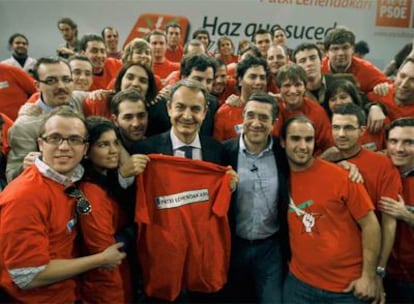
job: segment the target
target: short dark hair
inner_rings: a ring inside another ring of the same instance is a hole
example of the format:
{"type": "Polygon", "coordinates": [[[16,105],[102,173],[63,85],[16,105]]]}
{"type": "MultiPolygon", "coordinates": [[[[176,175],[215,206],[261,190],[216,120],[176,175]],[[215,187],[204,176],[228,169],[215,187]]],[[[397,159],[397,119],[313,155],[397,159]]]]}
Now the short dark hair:
{"type": "Polygon", "coordinates": [[[297,63],[296,58],[296,54],[299,52],[307,50],[311,50],[315,49],[316,50],[320,60],[321,58],[322,60],[322,54],[318,46],[314,43],[309,43],[305,42],[298,45],[294,50],[292,54],[292,61],[295,63],[297,63]]]}
{"type": "Polygon", "coordinates": [[[146,65],[139,63],[129,63],[127,64],[122,66],[118,73],[117,77],[116,77],[114,86],[115,92],[117,92],[121,91],[121,89],[122,79],[130,67],[134,66],[138,66],[142,68],[146,71],[148,78],[148,88],[147,92],[145,96],[145,100],[148,102],[152,101],[155,97],[157,93],[157,90],[154,75],[151,69],[151,68],[146,65]]]}
{"type": "Polygon", "coordinates": [[[191,54],[184,56],[184,57],[181,62],[180,69],[180,76],[183,77],[187,77],[191,74],[192,70],[202,71],[206,71],[210,66],[213,70],[213,74],[217,73],[216,72],[216,63],[214,59],[204,54],[191,54]]]}
{"type": "Polygon", "coordinates": [[[207,35],[209,42],[210,43],[211,41],[209,32],[205,29],[204,28],[200,28],[198,29],[192,33],[192,37],[193,39],[197,39],[197,37],[199,34],[203,34],[207,35]]]}
{"type": "Polygon", "coordinates": [[[120,91],[117,93],[110,99],[110,103],[111,113],[118,117],[119,113],[119,106],[123,101],[128,100],[134,102],[143,102],[144,105],[147,112],[148,112],[148,108],[147,107],[145,98],[136,88],[130,87],[130,88],[120,91]]]}
{"type": "Polygon", "coordinates": [[[268,94],[263,92],[256,92],[252,94],[251,94],[248,99],[246,103],[246,106],[250,101],[254,101],[266,104],[270,104],[272,108],[271,111],[272,119],[273,123],[277,118],[278,114],[278,103],[276,98],[271,95],[268,94]]]}
{"type": "Polygon", "coordinates": [[[288,79],[294,81],[299,81],[297,80],[303,81],[306,86],[307,80],[307,76],[305,70],[300,66],[296,64],[292,63],[288,63],[280,68],[277,74],[276,78],[276,82],[279,88],[280,87],[281,87],[283,82],[288,79]]]}
{"type": "Polygon", "coordinates": [[[173,96],[178,89],[182,87],[185,87],[194,90],[199,91],[203,94],[205,101],[205,105],[207,109],[208,103],[208,98],[209,94],[207,90],[203,84],[198,81],[190,79],[183,79],[179,81],[172,85],[170,93],[170,96],[167,102],[171,104],[173,96]]]}
{"type": "Polygon", "coordinates": [[[397,127],[414,127],[414,117],[403,117],[405,118],[400,118],[393,121],[388,125],[386,126],[385,131],[385,139],[388,140],[389,138],[389,134],[391,130],[397,127]]]}
{"type": "Polygon", "coordinates": [[[72,19],[67,17],[64,17],[60,19],[57,22],[57,26],[58,28],[60,24],[64,24],[68,25],[73,29],[77,29],[78,26],[77,25],[72,19]]]}
{"type": "Polygon", "coordinates": [[[16,38],[20,37],[26,40],[26,43],[29,44],[29,42],[26,36],[20,33],[16,33],[12,35],[9,38],[8,43],[10,47],[11,47],[15,39],[16,38]]]}
{"type": "Polygon", "coordinates": [[[366,117],[365,113],[363,109],[357,105],[353,103],[349,103],[351,104],[343,104],[337,107],[333,110],[333,115],[337,114],[340,115],[351,115],[356,116],[359,126],[365,126],[366,124],[366,117]]]}
{"type": "Polygon", "coordinates": [[[71,69],[67,61],[61,58],[57,57],[42,57],[38,59],[33,69],[33,76],[35,80],[40,80],[39,77],[38,71],[40,66],[43,64],[43,65],[58,64],[63,63],[68,66],[68,67],[71,73],[71,69]]]}
{"type": "Polygon", "coordinates": [[[156,29],[157,30],[154,30],[149,33],[145,36],[145,40],[149,42],[150,42],[150,38],[153,36],[163,36],[166,43],[167,40],[166,35],[166,33],[164,31],[156,29]]]}
{"type": "Polygon", "coordinates": [[[257,35],[270,34],[270,35],[272,39],[272,35],[270,31],[269,30],[260,28],[260,29],[255,32],[252,38],[252,41],[256,43],[256,39],[255,41],[257,35]]]}
{"type": "Polygon", "coordinates": [[[105,26],[101,32],[101,35],[104,40],[105,38],[105,31],[108,30],[115,31],[119,37],[119,35],[118,30],[115,28],[110,26],[106,26],[106,28],[105,26]]]}
{"type": "Polygon", "coordinates": [[[313,121],[311,120],[307,117],[303,115],[295,115],[295,116],[288,118],[283,124],[280,131],[280,137],[284,140],[286,140],[287,136],[287,130],[290,125],[295,122],[306,124],[307,123],[311,125],[312,125],[316,135],[316,129],[313,121]]]}
{"type": "Polygon", "coordinates": [[[67,61],[70,66],[70,63],[75,60],[83,61],[87,62],[93,67],[92,63],[88,57],[84,55],[76,54],[74,55],[72,55],[67,61]]]}
{"type": "Polygon", "coordinates": [[[325,49],[326,50],[328,51],[331,45],[334,44],[339,44],[350,43],[352,47],[353,46],[355,45],[355,35],[352,31],[345,27],[341,26],[340,27],[334,28],[329,31],[326,36],[324,41],[325,49]]]}
{"type": "Polygon", "coordinates": [[[81,51],[86,51],[87,47],[87,44],[92,41],[103,42],[101,43],[105,44],[105,42],[103,38],[102,37],[95,34],[87,34],[82,37],[79,44],[79,47],[81,51]]]}
{"type": "Polygon", "coordinates": [[[168,33],[169,28],[179,28],[181,33],[182,29],[182,28],[180,24],[174,22],[172,23],[168,23],[165,27],[165,32],[168,33]]]}
{"type": "Polygon", "coordinates": [[[108,131],[112,130],[116,132],[116,128],[112,121],[104,117],[100,116],[88,116],[85,121],[87,128],[89,136],[88,137],[88,141],[90,145],[89,150],[93,144],[99,139],[102,134],[108,131]]]}
{"type": "Polygon", "coordinates": [[[266,78],[269,74],[267,61],[262,58],[254,56],[249,56],[237,64],[237,70],[236,68],[237,74],[237,79],[239,80],[243,78],[248,69],[249,69],[254,66],[263,66],[264,69],[266,73],[266,78]]]}
{"type": "Polygon", "coordinates": [[[330,99],[341,91],[343,91],[350,95],[351,98],[353,102],[354,103],[360,106],[362,106],[362,101],[356,85],[350,81],[346,79],[336,79],[328,86],[325,95],[325,102],[329,102],[330,99]]]}
{"type": "Polygon", "coordinates": [[[69,118],[76,118],[80,120],[83,124],[85,128],[85,137],[88,137],[88,130],[85,121],[84,116],[80,113],[76,111],[69,106],[65,105],[63,105],[55,108],[45,116],[40,126],[39,131],[39,137],[40,137],[44,134],[47,121],[51,118],[55,116],[59,116],[69,118]]]}
{"type": "Polygon", "coordinates": [[[410,62],[414,64],[414,57],[406,57],[402,63],[401,64],[398,70],[398,71],[402,69],[405,65],[406,63],[410,62]]]}
{"type": "Polygon", "coordinates": [[[355,44],[354,49],[355,52],[365,55],[369,53],[370,51],[370,50],[369,46],[367,42],[363,40],[359,41],[355,44]]]}

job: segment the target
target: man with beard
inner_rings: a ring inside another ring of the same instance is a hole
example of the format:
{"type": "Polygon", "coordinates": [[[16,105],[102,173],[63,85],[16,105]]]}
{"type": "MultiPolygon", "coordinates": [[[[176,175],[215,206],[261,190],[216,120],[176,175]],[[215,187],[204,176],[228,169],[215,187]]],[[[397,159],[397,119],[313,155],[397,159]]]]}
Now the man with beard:
{"type": "Polygon", "coordinates": [[[11,58],[1,61],[3,63],[15,66],[20,68],[24,70],[29,73],[31,73],[36,63],[35,59],[28,56],[28,50],[29,42],[27,38],[23,34],[17,33],[12,35],[9,39],[9,49],[13,51],[11,58]]]}
{"type": "Polygon", "coordinates": [[[57,50],[58,56],[62,58],[67,59],[71,56],[76,54],[80,50],[79,45],[77,24],[73,20],[69,18],[61,18],[57,23],[58,28],[61,33],[62,37],[65,41],[65,43],[59,46],[57,50]]]}
{"type": "Polygon", "coordinates": [[[227,66],[221,58],[216,58],[217,67],[213,84],[212,90],[210,93],[216,97],[220,105],[224,104],[226,100],[229,96],[233,94],[237,94],[236,82],[233,77],[228,76],[227,71],[227,66]]]}
{"type": "Polygon", "coordinates": [[[35,84],[40,93],[39,99],[33,104],[28,105],[26,110],[20,114],[11,128],[10,128],[8,136],[11,149],[8,155],[8,159],[6,173],[9,181],[19,175],[23,170],[33,163],[34,159],[40,154],[37,147],[37,139],[40,125],[45,115],[53,109],[63,105],[68,105],[78,112],[82,113],[82,105],[87,93],[77,91],[73,93],[73,82],[71,70],[67,62],[62,59],[44,58],[40,58],[37,63],[34,70],[35,84]]]}
{"type": "Polygon", "coordinates": [[[290,201],[288,213],[288,221],[290,244],[292,256],[289,266],[289,273],[285,282],[283,298],[286,303],[356,303],[377,299],[376,270],[381,242],[379,225],[374,212],[374,207],[363,185],[350,181],[345,170],[335,165],[314,157],[315,129],[312,121],[303,116],[296,116],[287,120],[283,125],[281,131],[281,145],[285,150],[290,170],[290,201]]]}
{"type": "Polygon", "coordinates": [[[249,56],[237,64],[237,80],[240,92],[239,102],[237,106],[228,104],[223,104],[218,110],[215,115],[214,122],[214,128],[213,137],[218,140],[221,141],[237,136],[242,130],[243,115],[242,114],[246,103],[251,94],[255,92],[265,92],[266,90],[268,75],[268,67],[267,63],[264,59],[252,56],[249,56]]]}
{"type": "Polygon", "coordinates": [[[81,54],[87,56],[93,66],[93,83],[90,89],[91,91],[101,89],[106,89],[108,85],[117,75],[120,68],[122,64],[120,60],[113,58],[107,58],[107,55],[105,43],[102,37],[93,34],[89,34],[82,37],[80,44],[80,50],[81,54]]]}
{"type": "Polygon", "coordinates": [[[408,57],[400,67],[393,84],[390,88],[388,94],[385,96],[380,96],[374,93],[368,94],[368,100],[378,102],[386,106],[387,110],[387,114],[391,121],[403,117],[409,117],[414,116],[414,57],[408,57]]]}

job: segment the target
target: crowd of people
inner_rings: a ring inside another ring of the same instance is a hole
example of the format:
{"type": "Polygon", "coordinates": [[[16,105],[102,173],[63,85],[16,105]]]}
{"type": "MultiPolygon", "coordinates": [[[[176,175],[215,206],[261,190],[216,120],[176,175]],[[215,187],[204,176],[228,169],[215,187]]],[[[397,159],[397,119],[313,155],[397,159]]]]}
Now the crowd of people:
{"type": "Polygon", "coordinates": [[[77,25],[71,18],[61,18],[56,24],[65,42],[56,48],[56,57],[33,58],[29,56],[29,39],[22,33],[12,34],[8,42],[13,55],[0,64],[0,303],[152,303],[156,302],[265,303],[414,303],[414,55],[411,42],[399,52],[384,72],[363,57],[370,50],[365,40],[357,44],[355,34],[342,25],[330,30],[323,41],[301,43],[295,48],[289,48],[288,38],[282,27],[272,31],[258,29],[251,41],[241,40],[238,46],[226,35],[217,40],[217,50],[211,50],[209,31],[202,29],[194,30],[189,41],[182,45],[181,26],[174,22],[128,42],[122,50],[118,45],[119,33],[115,27],[105,27],[100,34],[89,34],[79,37],[77,25]]]}

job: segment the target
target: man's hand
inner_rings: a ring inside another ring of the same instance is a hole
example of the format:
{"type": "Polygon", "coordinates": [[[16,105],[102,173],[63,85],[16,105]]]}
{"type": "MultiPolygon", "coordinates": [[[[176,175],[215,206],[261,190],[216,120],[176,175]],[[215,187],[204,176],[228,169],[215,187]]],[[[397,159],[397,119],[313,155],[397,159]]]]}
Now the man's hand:
{"type": "Polygon", "coordinates": [[[367,127],[370,132],[374,133],[378,133],[381,129],[383,127],[386,116],[384,114],[380,106],[376,105],[372,105],[369,110],[367,122],[367,127]]]}
{"type": "Polygon", "coordinates": [[[319,157],[330,162],[335,162],[339,161],[342,157],[342,155],[338,148],[336,146],[332,146],[324,151],[319,157]]]}
{"type": "Polygon", "coordinates": [[[103,251],[100,253],[102,258],[102,267],[111,270],[115,268],[122,263],[122,260],[126,257],[126,253],[120,251],[119,249],[123,247],[124,243],[117,243],[108,247],[103,251]]]}
{"type": "Polygon", "coordinates": [[[339,165],[345,169],[349,171],[348,178],[352,181],[358,183],[363,183],[364,181],[362,176],[360,172],[359,171],[358,167],[354,164],[347,161],[342,161],[337,163],[339,165]]]}
{"type": "Polygon", "coordinates": [[[410,211],[407,210],[405,203],[403,199],[399,194],[398,196],[398,200],[393,199],[388,197],[381,197],[380,201],[378,206],[380,211],[385,213],[399,220],[403,220],[405,218],[409,215],[410,211]]]}
{"type": "Polygon", "coordinates": [[[390,84],[387,82],[377,84],[373,89],[373,91],[376,95],[380,96],[384,96],[388,95],[390,87],[390,84]]]}
{"type": "Polygon", "coordinates": [[[135,176],[141,174],[145,169],[147,164],[150,160],[150,159],[147,155],[143,154],[135,154],[130,156],[128,160],[123,164],[119,167],[119,172],[121,176],[125,178],[135,176]]]}
{"type": "Polygon", "coordinates": [[[369,301],[373,300],[375,303],[378,299],[377,298],[377,285],[376,278],[375,276],[371,278],[362,276],[361,277],[351,282],[348,287],[343,291],[346,292],[353,292],[354,296],[359,299],[365,301],[369,301]]]}
{"type": "Polygon", "coordinates": [[[71,56],[75,54],[76,53],[72,50],[68,48],[65,47],[61,47],[57,49],[57,52],[58,54],[67,55],[71,56]]]}
{"type": "Polygon", "coordinates": [[[114,92],[113,90],[106,90],[100,89],[98,90],[92,91],[88,93],[88,98],[89,98],[94,101],[106,100],[111,93],[115,93],[114,92]]]}
{"type": "Polygon", "coordinates": [[[229,183],[229,186],[231,190],[231,192],[234,192],[236,189],[237,185],[239,181],[239,176],[237,172],[233,170],[234,169],[230,166],[227,166],[227,169],[226,174],[230,174],[232,177],[229,183]]]}
{"type": "Polygon", "coordinates": [[[32,151],[34,152],[30,152],[24,157],[23,164],[23,169],[25,169],[33,164],[36,158],[41,156],[41,152],[32,151]]]}
{"type": "Polygon", "coordinates": [[[230,105],[228,106],[236,107],[240,106],[241,102],[240,97],[234,94],[231,95],[226,99],[225,104],[230,105]]]}

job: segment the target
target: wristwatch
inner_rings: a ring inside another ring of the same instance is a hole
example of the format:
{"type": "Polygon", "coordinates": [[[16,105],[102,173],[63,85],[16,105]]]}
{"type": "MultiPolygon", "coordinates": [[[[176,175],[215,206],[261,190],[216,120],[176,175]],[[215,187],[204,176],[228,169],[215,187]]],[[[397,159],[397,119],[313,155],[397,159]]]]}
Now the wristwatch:
{"type": "Polygon", "coordinates": [[[384,267],[378,266],[377,266],[376,270],[376,274],[382,278],[384,278],[386,275],[386,271],[384,267]]]}

